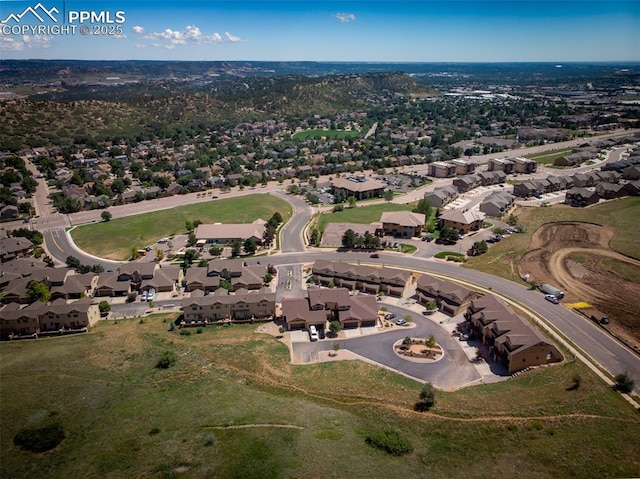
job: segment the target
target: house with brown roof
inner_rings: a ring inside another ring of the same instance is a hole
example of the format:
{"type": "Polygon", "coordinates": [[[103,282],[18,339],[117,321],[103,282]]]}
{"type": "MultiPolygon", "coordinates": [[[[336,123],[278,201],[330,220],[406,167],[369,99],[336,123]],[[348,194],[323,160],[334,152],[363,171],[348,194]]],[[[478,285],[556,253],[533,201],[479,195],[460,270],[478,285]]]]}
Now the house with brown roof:
{"type": "Polygon", "coordinates": [[[573,206],[582,207],[587,206],[598,203],[600,199],[598,193],[591,189],[578,187],[575,187],[567,190],[564,203],[573,206]]]}
{"type": "Polygon", "coordinates": [[[503,192],[496,192],[485,198],[479,207],[479,210],[489,216],[500,217],[508,213],[514,203],[515,197],[509,193],[503,192]]]}
{"type": "Polygon", "coordinates": [[[378,318],[378,308],[376,298],[370,295],[362,295],[350,296],[348,288],[324,288],[310,287],[308,291],[308,298],[285,298],[282,302],[282,310],[283,318],[288,329],[307,329],[312,325],[325,326],[327,322],[339,321],[343,329],[375,326],[378,318]]]}
{"type": "Polygon", "coordinates": [[[266,288],[252,293],[246,290],[239,290],[232,294],[222,287],[207,296],[201,291],[194,291],[189,297],[182,300],[184,315],[183,327],[201,325],[223,321],[250,322],[248,321],[271,319],[275,314],[275,294],[266,288]]]}
{"type": "Polygon", "coordinates": [[[456,165],[447,162],[439,161],[428,164],[428,171],[427,175],[438,178],[448,178],[452,177],[456,175],[456,165]]]}
{"type": "Polygon", "coordinates": [[[343,194],[347,197],[352,196],[359,200],[380,197],[382,196],[386,187],[386,183],[382,181],[373,179],[367,179],[361,176],[350,176],[348,177],[335,178],[331,183],[332,193],[335,195],[343,194]]]}
{"type": "Polygon", "coordinates": [[[508,159],[495,158],[489,159],[488,164],[488,171],[502,171],[506,174],[510,174],[514,172],[515,168],[515,165],[514,161],[508,159]]]}
{"type": "Polygon", "coordinates": [[[444,280],[424,273],[418,280],[416,284],[416,295],[420,304],[425,305],[430,302],[435,302],[440,310],[445,313],[452,315],[456,315],[465,310],[470,301],[478,297],[478,293],[452,281],[444,280]]]}
{"type": "Polygon", "coordinates": [[[482,228],[484,223],[485,213],[472,210],[463,210],[455,209],[444,212],[439,218],[439,228],[446,227],[454,228],[462,234],[466,234],[472,231],[476,231],[482,228]]]}
{"type": "Polygon", "coordinates": [[[385,235],[407,238],[417,237],[421,235],[426,218],[424,214],[407,211],[397,211],[393,212],[386,212],[382,213],[381,220],[383,230],[385,235]]]}
{"type": "Polygon", "coordinates": [[[227,244],[231,243],[235,240],[239,240],[243,241],[253,237],[257,244],[261,244],[266,228],[263,220],[259,219],[249,224],[202,224],[197,227],[194,233],[197,240],[212,244],[227,244]]]}
{"type": "Polygon", "coordinates": [[[266,274],[266,267],[262,266],[256,266],[244,267],[242,260],[216,260],[210,261],[207,267],[193,267],[188,269],[184,279],[185,291],[189,292],[199,290],[208,293],[217,290],[220,286],[220,280],[224,280],[232,284],[234,292],[240,289],[255,290],[261,289],[264,285],[264,278],[266,274]]]}
{"type": "Polygon", "coordinates": [[[537,162],[534,160],[526,158],[519,157],[512,160],[514,164],[513,172],[515,173],[528,174],[535,173],[537,169],[537,162]]]}
{"type": "Polygon", "coordinates": [[[314,264],[312,270],[312,276],[315,283],[325,286],[333,285],[351,290],[357,290],[371,294],[383,293],[392,296],[399,297],[403,295],[411,281],[411,272],[394,268],[359,265],[354,265],[349,263],[318,260],[314,264]]]}
{"type": "Polygon", "coordinates": [[[29,255],[33,249],[33,243],[26,238],[22,237],[9,237],[0,239],[0,262],[6,262],[19,257],[23,257],[29,255]]]}
{"type": "Polygon", "coordinates": [[[459,176],[453,180],[452,184],[456,187],[459,192],[467,192],[481,185],[480,178],[477,174],[471,174],[469,175],[459,176]]]}
{"type": "Polygon", "coordinates": [[[480,339],[489,349],[490,356],[494,361],[502,363],[510,374],[528,368],[562,361],[564,358],[556,346],[549,341],[523,318],[514,313],[512,309],[493,295],[488,294],[472,301],[465,314],[465,318],[470,328],[471,336],[480,339]]]}
{"type": "Polygon", "coordinates": [[[458,195],[458,191],[456,187],[457,186],[449,185],[448,186],[437,188],[430,192],[426,192],[424,195],[424,199],[428,201],[431,206],[436,208],[440,208],[444,206],[454,200],[458,195]]]}

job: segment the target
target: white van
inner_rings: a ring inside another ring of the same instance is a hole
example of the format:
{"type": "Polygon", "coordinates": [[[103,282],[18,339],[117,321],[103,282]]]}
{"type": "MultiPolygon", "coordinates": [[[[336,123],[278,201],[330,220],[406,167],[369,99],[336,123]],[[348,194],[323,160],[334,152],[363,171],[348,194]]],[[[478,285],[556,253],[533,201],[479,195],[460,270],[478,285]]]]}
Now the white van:
{"type": "Polygon", "coordinates": [[[309,329],[310,340],[313,342],[313,341],[317,341],[319,338],[318,332],[316,327],[315,325],[311,325],[309,329]]]}

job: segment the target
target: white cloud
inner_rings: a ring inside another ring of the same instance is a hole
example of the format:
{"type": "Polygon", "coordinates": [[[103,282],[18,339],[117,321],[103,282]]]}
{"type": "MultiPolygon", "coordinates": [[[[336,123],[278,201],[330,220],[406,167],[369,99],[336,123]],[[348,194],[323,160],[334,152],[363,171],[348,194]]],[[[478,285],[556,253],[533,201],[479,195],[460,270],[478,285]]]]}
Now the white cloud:
{"type": "Polygon", "coordinates": [[[132,27],[132,31],[137,34],[140,34],[144,32],[144,28],[141,26],[140,26],[137,25],[132,27]]]}
{"type": "Polygon", "coordinates": [[[171,44],[167,45],[164,45],[164,48],[171,50],[175,48],[175,44],[171,44]]]}
{"type": "Polygon", "coordinates": [[[245,41],[241,38],[235,36],[226,31],[224,37],[219,33],[216,32],[208,35],[203,34],[199,27],[192,25],[187,25],[183,31],[173,30],[168,28],[161,32],[156,32],[148,33],[141,38],[151,40],[158,40],[153,46],[172,46],[192,44],[206,44],[228,42],[233,43],[245,41]],[[168,44],[158,42],[163,40],[169,42],[168,44]]]}
{"type": "Polygon", "coordinates": [[[351,22],[356,20],[356,18],[355,14],[351,13],[337,13],[333,16],[337,19],[342,23],[346,23],[351,22]]]}
{"type": "Polygon", "coordinates": [[[11,51],[21,51],[32,48],[49,48],[51,45],[51,38],[47,36],[34,35],[36,36],[24,35],[15,37],[7,35],[0,35],[0,50],[11,51]]]}
{"type": "Polygon", "coordinates": [[[228,41],[233,43],[247,41],[228,33],[230,32],[225,32],[225,35],[228,41]]]}
{"type": "Polygon", "coordinates": [[[148,46],[145,44],[136,43],[135,46],[137,48],[145,48],[148,46]]]}

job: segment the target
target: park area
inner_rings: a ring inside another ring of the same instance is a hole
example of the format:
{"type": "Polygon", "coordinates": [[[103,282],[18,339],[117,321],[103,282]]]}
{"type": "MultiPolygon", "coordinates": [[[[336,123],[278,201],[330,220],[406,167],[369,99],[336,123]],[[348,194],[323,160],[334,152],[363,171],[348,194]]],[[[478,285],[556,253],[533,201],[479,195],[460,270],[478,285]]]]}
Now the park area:
{"type": "Polygon", "coordinates": [[[578,361],[531,371],[501,383],[480,385],[453,392],[435,391],[435,404],[426,413],[414,410],[424,385],[388,370],[358,360],[326,362],[302,366],[291,364],[288,347],[277,337],[257,332],[255,325],[213,326],[198,331],[168,330],[176,315],[155,315],[140,319],[99,322],[90,334],[7,343],[0,348],[0,406],[3,423],[0,433],[0,476],[20,478],[119,477],[194,477],[257,478],[334,477],[480,478],[508,474],[520,477],[636,477],[640,475],[640,418],[633,408],[578,361]],[[55,431],[62,440],[45,453],[30,452],[13,443],[17,435],[46,429],[55,431]],[[405,445],[402,458],[372,445],[371,438],[397,438],[405,445]]]}
{"type": "Polygon", "coordinates": [[[186,222],[199,220],[203,223],[250,223],[259,218],[267,220],[277,211],[281,214],[285,222],[291,218],[293,208],[285,201],[270,194],[256,194],[232,198],[220,199],[132,216],[117,218],[107,222],[94,223],[80,226],[73,229],[71,235],[76,245],[87,253],[100,257],[113,260],[126,260],[130,257],[132,249],[140,249],[164,237],[169,237],[186,233],[186,222]]]}
{"type": "Polygon", "coordinates": [[[304,141],[310,139],[320,139],[324,138],[329,139],[336,139],[359,138],[362,134],[357,130],[346,130],[324,129],[311,129],[297,132],[292,137],[292,139],[304,141]]]}

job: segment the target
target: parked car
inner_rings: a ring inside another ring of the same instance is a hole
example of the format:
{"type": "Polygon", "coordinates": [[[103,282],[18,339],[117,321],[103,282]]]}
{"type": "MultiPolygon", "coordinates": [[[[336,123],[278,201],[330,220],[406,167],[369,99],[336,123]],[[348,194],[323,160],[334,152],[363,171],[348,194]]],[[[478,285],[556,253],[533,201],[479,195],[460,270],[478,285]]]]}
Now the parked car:
{"type": "Polygon", "coordinates": [[[395,321],[396,322],[394,323],[399,326],[403,326],[408,323],[407,322],[405,319],[401,318],[395,321]]]}
{"type": "Polygon", "coordinates": [[[147,300],[150,301],[152,301],[154,299],[155,293],[155,289],[151,288],[152,289],[149,289],[147,296],[147,300]]]}
{"type": "Polygon", "coordinates": [[[325,336],[325,331],[324,327],[320,326],[317,328],[318,332],[319,339],[325,339],[326,335],[325,336]]]}
{"type": "Polygon", "coordinates": [[[554,304],[559,304],[559,299],[554,295],[550,294],[546,294],[545,297],[546,300],[551,302],[554,304]]]}
{"type": "Polygon", "coordinates": [[[315,325],[311,325],[309,329],[309,334],[311,342],[316,341],[319,339],[318,331],[315,325]]]}
{"type": "Polygon", "coordinates": [[[374,253],[370,255],[370,258],[378,258],[380,257],[378,253],[374,253]]]}
{"type": "Polygon", "coordinates": [[[146,290],[142,292],[141,297],[141,301],[143,302],[147,301],[147,296],[148,294],[146,290]]]}
{"type": "Polygon", "coordinates": [[[391,320],[395,318],[397,316],[393,313],[388,313],[385,315],[385,319],[387,320],[391,320]]]}

